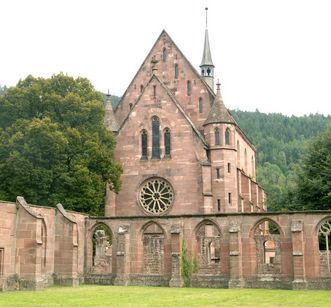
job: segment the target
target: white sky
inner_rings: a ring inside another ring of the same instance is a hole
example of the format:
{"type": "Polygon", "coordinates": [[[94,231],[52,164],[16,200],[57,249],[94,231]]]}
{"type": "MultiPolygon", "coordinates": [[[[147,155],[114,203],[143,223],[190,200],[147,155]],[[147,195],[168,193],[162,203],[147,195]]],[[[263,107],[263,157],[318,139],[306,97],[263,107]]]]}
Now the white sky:
{"type": "Polygon", "coordinates": [[[231,109],[252,110],[259,109],[260,112],[278,112],[289,115],[299,115],[313,113],[331,114],[331,0],[136,0],[0,0],[0,85],[12,86],[29,74],[46,77],[61,72],[74,76],[88,77],[98,90],[105,92],[109,89],[111,94],[122,95],[162,30],[165,29],[193,65],[198,69],[201,60],[205,27],[204,6],[209,5],[209,36],[216,77],[221,81],[223,98],[227,107],[231,109]]]}

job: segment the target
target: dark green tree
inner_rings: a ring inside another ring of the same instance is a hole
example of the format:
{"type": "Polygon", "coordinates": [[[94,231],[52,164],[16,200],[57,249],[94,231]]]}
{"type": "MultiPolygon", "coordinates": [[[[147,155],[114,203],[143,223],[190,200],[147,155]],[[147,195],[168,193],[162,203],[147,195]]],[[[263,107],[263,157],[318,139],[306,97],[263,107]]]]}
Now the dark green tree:
{"type": "Polygon", "coordinates": [[[6,86],[1,86],[0,84],[0,96],[2,96],[5,92],[7,88],[6,86]]]}
{"type": "Polygon", "coordinates": [[[111,181],[116,191],[120,188],[120,181],[121,167],[114,162],[114,150],[115,140],[111,132],[107,131],[103,125],[104,109],[102,94],[96,91],[88,80],[83,78],[73,78],[60,74],[47,79],[29,76],[15,87],[7,89],[4,95],[0,97],[0,199],[15,200],[17,195],[22,195],[31,203],[53,206],[60,202],[68,209],[85,212],[92,214],[102,214],[106,183],[111,181]]]}
{"type": "Polygon", "coordinates": [[[293,206],[295,209],[326,210],[331,210],[331,126],[330,124],[327,130],[311,141],[297,168],[297,175],[296,182],[297,186],[296,195],[296,203],[299,205],[293,206]]]}

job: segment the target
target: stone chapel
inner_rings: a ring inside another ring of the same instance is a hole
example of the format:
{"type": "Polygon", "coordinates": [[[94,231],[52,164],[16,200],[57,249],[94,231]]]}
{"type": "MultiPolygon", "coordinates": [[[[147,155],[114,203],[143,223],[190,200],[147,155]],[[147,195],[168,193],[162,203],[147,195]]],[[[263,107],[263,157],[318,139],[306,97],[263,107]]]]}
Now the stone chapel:
{"type": "Polygon", "coordinates": [[[184,251],[186,247],[188,260],[197,263],[190,282],[195,287],[249,287],[298,289],[315,288],[331,289],[331,259],[329,250],[331,229],[331,211],[282,212],[267,212],[266,194],[256,181],[256,150],[224,104],[219,82],[214,89],[214,69],[207,27],[199,73],[183,54],[165,30],[161,33],[122,97],[117,107],[113,109],[110,95],[107,96],[105,126],[116,135],[115,157],[123,165],[122,186],[120,193],[113,193],[111,183],[107,187],[104,217],[95,217],[65,210],[65,204],[51,208],[28,204],[23,197],[17,197],[16,203],[0,201],[0,289],[40,289],[53,284],[77,285],[81,283],[117,285],[147,285],[180,287],[184,285],[182,265],[184,251]]]}

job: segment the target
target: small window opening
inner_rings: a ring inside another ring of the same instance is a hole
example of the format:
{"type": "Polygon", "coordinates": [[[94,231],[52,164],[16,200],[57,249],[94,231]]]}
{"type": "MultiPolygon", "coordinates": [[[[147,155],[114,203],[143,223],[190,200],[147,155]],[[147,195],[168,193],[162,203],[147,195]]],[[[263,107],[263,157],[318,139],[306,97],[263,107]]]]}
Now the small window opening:
{"type": "Polygon", "coordinates": [[[231,193],[228,193],[228,201],[230,205],[232,201],[231,197],[231,193]]]}
{"type": "Polygon", "coordinates": [[[140,93],[144,92],[143,91],[143,87],[144,89],[143,85],[140,85],[140,93]]]}
{"type": "Polygon", "coordinates": [[[267,264],[274,264],[275,260],[276,253],[275,248],[275,242],[272,240],[266,240],[268,241],[264,242],[264,263],[267,264]]]}
{"type": "Polygon", "coordinates": [[[129,109],[131,110],[133,105],[131,104],[133,103],[129,103],[129,109]]]}
{"type": "Polygon", "coordinates": [[[156,97],[156,85],[153,85],[153,97],[156,97]]]}
{"type": "Polygon", "coordinates": [[[199,113],[203,113],[203,100],[200,96],[198,105],[199,113]]]}
{"type": "Polygon", "coordinates": [[[190,96],[191,96],[192,92],[192,85],[190,80],[188,80],[187,83],[187,95],[190,96]]]}
{"type": "Polygon", "coordinates": [[[232,172],[231,171],[231,164],[229,162],[227,165],[228,173],[232,172]]]}
{"type": "Polygon", "coordinates": [[[215,138],[215,145],[220,145],[220,133],[218,128],[215,128],[214,132],[215,138]]]}
{"type": "Polygon", "coordinates": [[[178,79],[179,75],[179,71],[178,64],[175,64],[175,79],[178,79]]]}
{"type": "Polygon", "coordinates": [[[211,69],[209,67],[207,70],[207,76],[210,76],[211,72],[211,69]]]}
{"type": "Polygon", "coordinates": [[[221,209],[221,200],[219,199],[217,199],[217,209],[220,213],[221,209]]]}
{"type": "Polygon", "coordinates": [[[225,132],[225,141],[226,145],[230,145],[230,130],[228,127],[225,132]]]}
{"type": "Polygon", "coordinates": [[[220,168],[216,168],[216,176],[218,180],[220,177],[220,168]]]}

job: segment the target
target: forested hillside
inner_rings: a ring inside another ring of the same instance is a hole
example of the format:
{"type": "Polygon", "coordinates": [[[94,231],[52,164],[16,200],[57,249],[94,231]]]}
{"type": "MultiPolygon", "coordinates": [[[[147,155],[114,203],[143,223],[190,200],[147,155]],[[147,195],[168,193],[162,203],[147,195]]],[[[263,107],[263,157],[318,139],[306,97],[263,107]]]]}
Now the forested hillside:
{"type": "Polygon", "coordinates": [[[271,113],[271,114],[260,113],[259,111],[251,112],[237,110],[231,112],[242,129],[256,147],[257,151],[257,181],[264,187],[268,194],[268,200],[269,210],[281,210],[286,208],[291,200],[291,196],[292,188],[295,183],[295,169],[301,155],[305,151],[307,142],[309,140],[326,130],[328,123],[331,123],[331,116],[324,116],[318,114],[300,117],[292,116],[290,117],[280,114],[271,113]]]}

